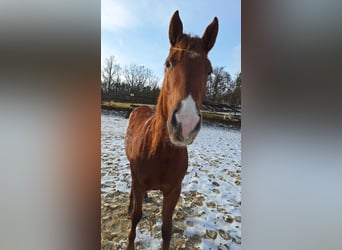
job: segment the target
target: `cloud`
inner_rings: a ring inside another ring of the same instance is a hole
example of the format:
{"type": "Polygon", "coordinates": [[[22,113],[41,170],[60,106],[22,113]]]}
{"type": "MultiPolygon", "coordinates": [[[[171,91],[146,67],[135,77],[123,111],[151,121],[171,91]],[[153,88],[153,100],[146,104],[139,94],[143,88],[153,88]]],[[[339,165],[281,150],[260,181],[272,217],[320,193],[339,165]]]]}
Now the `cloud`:
{"type": "Polygon", "coordinates": [[[128,29],[135,28],[139,26],[143,27],[147,25],[151,25],[157,27],[163,27],[168,26],[169,21],[173,12],[177,9],[175,3],[171,2],[164,2],[152,0],[138,1],[116,0],[101,0],[101,27],[103,31],[116,32],[124,29],[128,29]]]}
{"type": "Polygon", "coordinates": [[[101,29],[106,31],[110,31],[114,32],[123,29],[136,26],[138,22],[137,18],[127,5],[126,5],[119,1],[109,0],[102,0],[101,3],[101,29]]]}

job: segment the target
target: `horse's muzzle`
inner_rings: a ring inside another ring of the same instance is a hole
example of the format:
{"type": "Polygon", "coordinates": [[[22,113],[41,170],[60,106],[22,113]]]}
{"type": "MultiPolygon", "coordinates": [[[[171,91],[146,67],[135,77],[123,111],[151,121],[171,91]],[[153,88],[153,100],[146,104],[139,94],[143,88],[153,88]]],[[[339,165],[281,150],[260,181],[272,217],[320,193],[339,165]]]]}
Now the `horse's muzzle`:
{"type": "Polygon", "coordinates": [[[182,116],[182,114],[177,110],[175,110],[172,114],[170,119],[168,123],[170,139],[173,144],[179,146],[186,146],[192,143],[195,138],[197,135],[201,127],[202,118],[199,112],[198,114],[197,112],[196,116],[182,116]]]}

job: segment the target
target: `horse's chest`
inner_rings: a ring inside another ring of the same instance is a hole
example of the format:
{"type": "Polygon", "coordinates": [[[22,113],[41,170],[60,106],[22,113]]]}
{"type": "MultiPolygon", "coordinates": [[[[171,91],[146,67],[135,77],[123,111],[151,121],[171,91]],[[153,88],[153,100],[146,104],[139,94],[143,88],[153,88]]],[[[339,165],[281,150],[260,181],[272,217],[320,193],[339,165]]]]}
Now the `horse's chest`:
{"type": "Polygon", "coordinates": [[[187,157],[183,159],[178,158],[176,159],[163,159],[145,160],[139,164],[137,176],[141,176],[140,181],[150,189],[159,189],[165,185],[173,185],[182,181],[186,173],[188,165],[187,157]]]}

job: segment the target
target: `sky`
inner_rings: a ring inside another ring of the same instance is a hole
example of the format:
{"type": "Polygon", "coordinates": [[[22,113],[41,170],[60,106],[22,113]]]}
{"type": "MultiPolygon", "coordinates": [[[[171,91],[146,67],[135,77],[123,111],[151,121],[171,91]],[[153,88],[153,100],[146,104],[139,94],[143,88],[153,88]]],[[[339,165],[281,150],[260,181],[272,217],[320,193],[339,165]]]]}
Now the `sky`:
{"type": "Polygon", "coordinates": [[[206,28],[212,21],[215,16],[219,19],[219,30],[215,45],[208,55],[213,67],[222,66],[230,73],[233,78],[241,71],[241,0],[201,0],[197,1],[175,0],[171,1],[161,0],[101,0],[101,63],[110,56],[114,56],[121,67],[127,66],[133,63],[139,65],[143,65],[152,70],[155,75],[159,77],[161,83],[163,78],[164,70],[164,63],[169,51],[170,45],[168,34],[169,25],[171,17],[176,10],[179,10],[179,14],[183,24],[183,32],[195,35],[202,36],[206,28]]]}

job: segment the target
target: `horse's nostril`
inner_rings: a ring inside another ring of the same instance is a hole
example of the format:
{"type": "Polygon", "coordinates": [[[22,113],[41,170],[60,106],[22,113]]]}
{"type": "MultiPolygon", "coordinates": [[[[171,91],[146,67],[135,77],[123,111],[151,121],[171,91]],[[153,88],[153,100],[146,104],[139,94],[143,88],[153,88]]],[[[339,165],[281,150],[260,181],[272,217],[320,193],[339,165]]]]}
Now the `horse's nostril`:
{"type": "Polygon", "coordinates": [[[171,124],[173,128],[177,129],[178,123],[176,119],[176,115],[174,114],[176,114],[178,110],[176,109],[173,113],[171,119],[171,124]]]}

